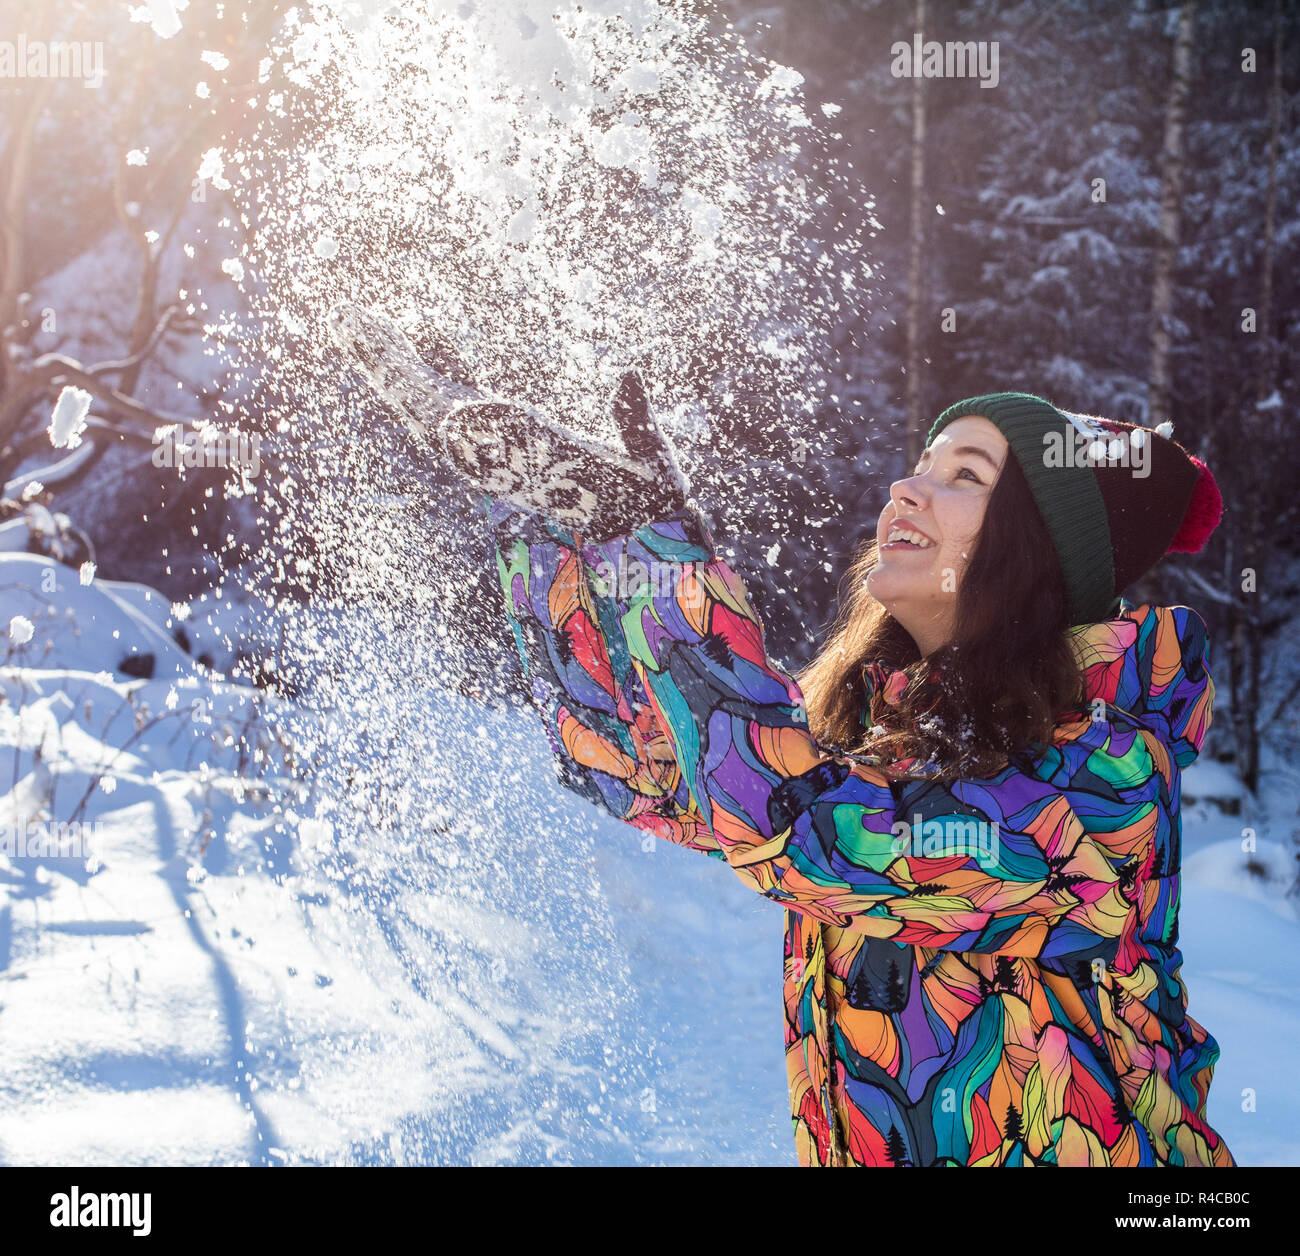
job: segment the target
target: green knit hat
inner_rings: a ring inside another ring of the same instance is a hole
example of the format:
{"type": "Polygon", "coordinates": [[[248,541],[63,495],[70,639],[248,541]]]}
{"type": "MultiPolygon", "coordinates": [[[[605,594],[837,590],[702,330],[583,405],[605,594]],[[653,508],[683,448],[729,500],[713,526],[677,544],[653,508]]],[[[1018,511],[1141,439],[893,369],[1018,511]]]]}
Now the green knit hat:
{"type": "Polygon", "coordinates": [[[1005,392],[967,398],[943,410],[926,436],[927,448],[950,422],[965,416],[983,416],[999,428],[1025,476],[1051,537],[1064,576],[1072,625],[1110,619],[1118,610],[1118,595],[1168,551],[1195,552],[1202,547],[1222,514],[1222,501],[1209,468],[1170,438],[1167,424],[1155,429],[1062,411],[1041,397],[1025,393],[1005,392]]]}

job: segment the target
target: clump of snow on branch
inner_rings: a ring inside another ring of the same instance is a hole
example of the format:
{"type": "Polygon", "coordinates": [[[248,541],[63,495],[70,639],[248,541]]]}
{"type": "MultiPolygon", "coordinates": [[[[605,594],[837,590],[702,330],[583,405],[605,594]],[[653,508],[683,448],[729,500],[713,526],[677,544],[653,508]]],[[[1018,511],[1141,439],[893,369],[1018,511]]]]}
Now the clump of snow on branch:
{"type": "Polygon", "coordinates": [[[84,430],[93,398],[89,392],[70,385],[62,389],[56,401],[48,429],[51,445],[60,448],[76,448],[81,442],[81,434],[84,430]]]}

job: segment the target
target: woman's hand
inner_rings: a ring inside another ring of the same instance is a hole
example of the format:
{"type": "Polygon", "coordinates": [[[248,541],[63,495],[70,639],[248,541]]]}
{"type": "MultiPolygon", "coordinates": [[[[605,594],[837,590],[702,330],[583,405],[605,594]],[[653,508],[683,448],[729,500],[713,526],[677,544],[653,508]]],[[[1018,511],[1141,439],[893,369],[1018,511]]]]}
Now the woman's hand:
{"type": "Polygon", "coordinates": [[[631,532],[646,523],[672,514],[690,505],[689,487],[670,444],[650,416],[645,388],[638,372],[625,373],[612,399],[613,415],[622,446],[607,445],[580,435],[538,413],[516,405],[487,401],[466,402],[456,407],[439,427],[446,458],[472,483],[488,495],[558,523],[596,543],[631,532]]]}
{"type": "Polygon", "coordinates": [[[611,402],[620,445],[608,445],[573,432],[526,405],[491,400],[429,368],[404,332],[380,312],[345,303],[332,308],[326,321],[332,338],[374,390],[400,416],[418,445],[438,452],[480,491],[527,513],[542,516],[598,544],[688,507],[699,518],[672,446],[649,415],[645,386],[636,371],[624,374],[611,402]]]}

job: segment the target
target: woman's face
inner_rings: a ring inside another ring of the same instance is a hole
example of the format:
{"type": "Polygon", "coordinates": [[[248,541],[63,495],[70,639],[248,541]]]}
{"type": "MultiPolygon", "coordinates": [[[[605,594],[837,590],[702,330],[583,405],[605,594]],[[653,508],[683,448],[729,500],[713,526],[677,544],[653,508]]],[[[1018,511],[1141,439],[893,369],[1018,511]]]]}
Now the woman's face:
{"type": "Polygon", "coordinates": [[[968,416],[951,422],[922,454],[913,475],[891,484],[889,501],[880,514],[877,531],[879,561],[866,580],[869,592],[911,634],[922,654],[927,656],[951,638],[955,600],[972,546],[981,527],[988,498],[1008,452],[1007,442],[995,425],[984,417],[968,416]]]}

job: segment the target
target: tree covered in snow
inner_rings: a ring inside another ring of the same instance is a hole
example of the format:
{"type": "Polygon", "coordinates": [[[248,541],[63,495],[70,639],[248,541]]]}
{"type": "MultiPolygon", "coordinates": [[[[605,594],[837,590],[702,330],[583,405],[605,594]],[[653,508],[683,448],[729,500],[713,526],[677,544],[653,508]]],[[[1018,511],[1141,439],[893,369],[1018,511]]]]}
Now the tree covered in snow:
{"type": "MultiPolygon", "coordinates": [[[[1180,5],[1063,0],[1059,5],[976,3],[927,7],[925,40],[995,42],[1000,50],[997,86],[985,89],[975,77],[925,79],[922,412],[931,416],[960,397],[1003,388],[1037,392],[1072,410],[1152,423],[1153,322],[1169,106],[1174,85],[1180,5]]],[[[1253,784],[1262,737],[1279,737],[1300,748],[1294,698],[1300,667],[1283,629],[1296,613],[1300,526],[1286,458],[1276,456],[1294,411],[1300,332],[1296,317],[1300,150],[1295,142],[1299,85],[1288,70],[1300,28],[1293,4],[1197,3],[1192,24],[1177,237],[1167,298],[1168,412],[1177,439],[1212,462],[1228,511],[1205,552],[1155,572],[1134,595],[1192,601],[1211,621],[1223,696],[1232,709],[1212,739],[1253,784]]],[[[841,101],[845,149],[877,199],[883,304],[872,316],[885,332],[845,351],[839,372],[873,380],[871,420],[850,425],[875,464],[865,479],[846,449],[839,506],[873,521],[888,481],[903,470],[912,157],[912,81],[890,72],[890,48],[916,33],[913,0],[809,0],[794,7],[740,3],[764,49],[805,73],[809,94],[841,101]]],[[[855,531],[841,520],[828,527],[843,537],[855,531]]]]}
{"type": "Polygon", "coordinates": [[[219,169],[204,157],[222,137],[237,136],[258,80],[258,62],[283,6],[262,5],[248,22],[211,0],[193,0],[181,25],[174,5],[137,6],[19,0],[6,8],[5,47],[25,63],[0,77],[0,221],[0,498],[0,515],[26,524],[32,546],[53,553],[42,529],[45,518],[65,516],[115,575],[149,580],[179,593],[194,591],[213,575],[203,550],[218,551],[228,532],[245,533],[250,521],[213,491],[226,479],[221,470],[157,458],[159,430],[247,426],[253,417],[237,406],[245,391],[204,336],[235,293],[221,267],[219,220],[230,211],[219,169]],[[51,413],[75,397],[83,403],[74,442],[51,441],[51,413]],[[75,49],[75,59],[51,50],[75,49]]]}

